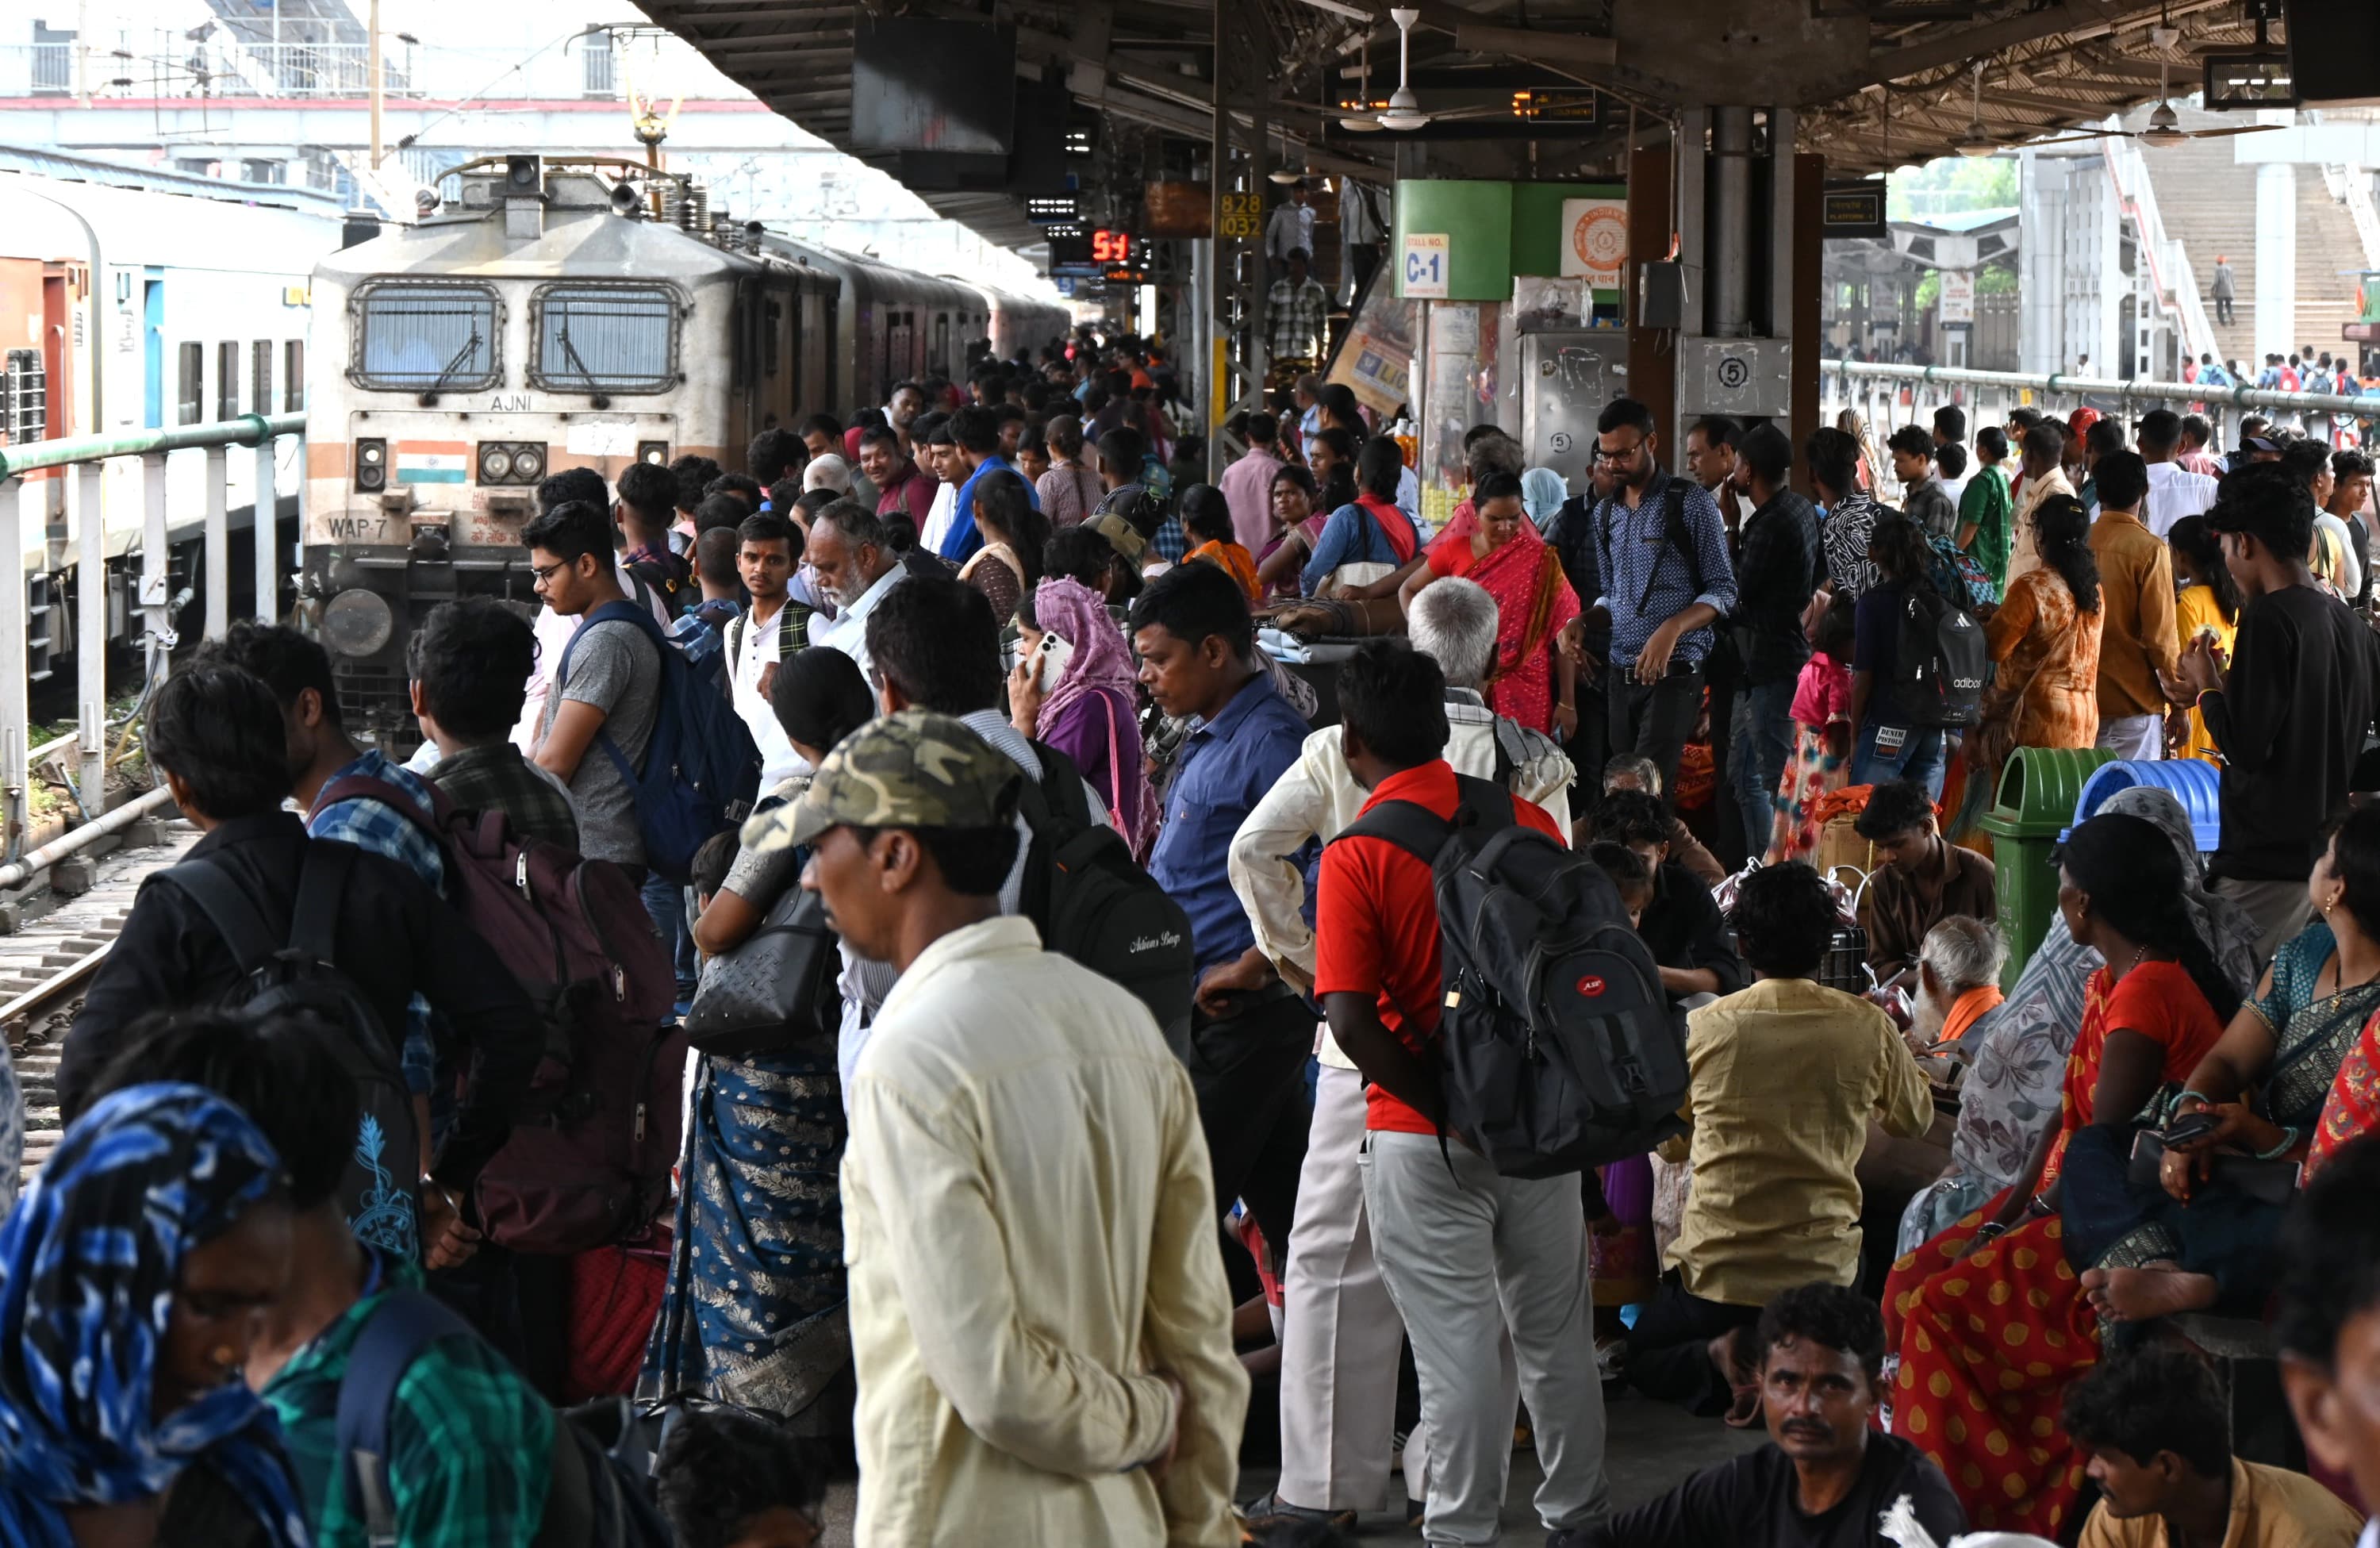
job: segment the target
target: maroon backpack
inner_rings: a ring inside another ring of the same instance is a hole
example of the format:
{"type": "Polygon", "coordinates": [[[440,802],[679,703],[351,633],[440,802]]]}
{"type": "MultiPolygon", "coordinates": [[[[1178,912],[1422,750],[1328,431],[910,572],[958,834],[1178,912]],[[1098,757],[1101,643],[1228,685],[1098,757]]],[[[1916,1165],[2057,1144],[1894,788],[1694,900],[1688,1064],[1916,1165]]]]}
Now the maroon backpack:
{"type": "Polygon", "coordinates": [[[438,842],[444,859],[449,901],[512,968],[546,1026],[546,1052],[505,1144],[486,1164],[476,1183],[477,1213],[488,1239],[509,1249],[540,1254],[573,1253],[636,1237],[666,1210],[680,1140],[685,1032],[672,1017],[674,973],[635,885],[616,864],[514,835],[501,811],[464,811],[432,784],[435,821],[425,818],[407,789],[358,774],[337,780],[321,793],[315,810],[358,797],[384,803],[438,842]]]}

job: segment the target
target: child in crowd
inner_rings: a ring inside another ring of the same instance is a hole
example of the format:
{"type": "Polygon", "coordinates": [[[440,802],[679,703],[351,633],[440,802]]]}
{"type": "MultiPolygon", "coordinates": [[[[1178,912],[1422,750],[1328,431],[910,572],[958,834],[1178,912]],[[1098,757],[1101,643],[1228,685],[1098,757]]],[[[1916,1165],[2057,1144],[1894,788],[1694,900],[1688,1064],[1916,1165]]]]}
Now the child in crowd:
{"type": "Polygon", "coordinates": [[[1821,616],[1815,641],[1816,649],[1803,668],[1791,709],[1798,737],[1776,798],[1778,811],[1766,860],[1768,865],[1808,857],[1815,848],[1819,834],[1812,811],[1818,798],[1843,785],[1850,754],[1850,713],[1854,611],[1851,597],[1838,595],[1821,616]]]}
{"type": "Polygon", "coordinates": [[[1628,913],[1632,929],[1640,926],[1644,911],[1652,902],[1655,892],[1653,872],[1633,849],[1616,842],[1598,840],[1588,847],[1588,858],[1611,879],[1628,913]]]}
{"type": "Polygon", "coordinates": [[[1181,519],[1194,547],[1184,555],[1184,562],[1204,560],[1220,567],[1237,581],[1252,606],[1262,600],[1262,587],[1252,553],[1237,542],[1230,509],[1221,491],[1211,484],[1190,484],[1181,498],[1181,519]]]}
{"type": "Polygon", "coordinates": [[[722,1407],[680,1409],[671,1420],[654,1469],[660,1505],[681,1548],[812,1548],[821,1538],[820,1514],[826,1490],[823,1478],[796,1438],[758,1413],[722,1407]]]}
{"type": "Polygon", "coordinates": [[[697,913],[708,908],[713,896],[723,884],[738,855],[739,844],[736,829],[730,829],[713,835],[699,847],[689,863],[689,884],[698,899],[697,913]]]}
{"type": "MultiPolygon", "coordinates": [[[[1603,1208],[1598,1215],[1592,1188],[1586,1201],[1591,1225],[1588,1246],[1594,1309],[1593,1323],[1599,1365],[1609,1378],[1624,1343],[1627,1329],[1621,1319],[1622,1307],[1645,1304],[1653,1295],[1658,1272],[1652,1223],[1652,1169],[1648,1157],[1635,1156],[1596,1169],[1603,1208]]],[[[1636,851],[1619,842],[1597,840],[1587,846],[1588,859],[1612,879],[1633,928],[1656,896],[1655,872],[1636,851]]]]}

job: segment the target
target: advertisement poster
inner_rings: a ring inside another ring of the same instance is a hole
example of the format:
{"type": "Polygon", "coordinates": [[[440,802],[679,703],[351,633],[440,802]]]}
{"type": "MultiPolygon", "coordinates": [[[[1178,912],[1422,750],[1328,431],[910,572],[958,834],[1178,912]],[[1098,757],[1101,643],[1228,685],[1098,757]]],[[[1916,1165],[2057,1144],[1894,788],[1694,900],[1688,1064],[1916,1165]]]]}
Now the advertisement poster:
{"type": "Polygon", "coordinates": [[[1622,285],[1627,250],[1626,204],[1623,199],[1595,198],[1562,201],[1561,276],[1586,278],[1596,287],[1617,288],[1622,285]]]}

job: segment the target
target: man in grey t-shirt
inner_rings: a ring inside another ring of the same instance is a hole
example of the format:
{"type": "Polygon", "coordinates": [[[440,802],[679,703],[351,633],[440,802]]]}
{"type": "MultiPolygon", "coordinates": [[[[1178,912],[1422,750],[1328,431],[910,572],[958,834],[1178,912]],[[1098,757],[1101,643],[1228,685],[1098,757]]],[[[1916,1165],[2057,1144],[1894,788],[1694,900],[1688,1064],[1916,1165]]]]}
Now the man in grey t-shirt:
{"type": "MultiPolygon", "coordinates": [[[[535,762],[565,783],[578,810],[582,854],[623,864],[641,882],[645,858],[635,808],[635,788],[611,753],[614,748],[632,768],[640,765],[656,717],[662,664],[657,648],[638,624],[616,619],[582,627],[571,641],[540,724],[535,762]]],[[[606,512],[582,502],[565,502],[526,525],[522,533],[539,593],[557,616],[584,618],[607,603],[629,600],[619,586],[613,562],[613,527],[606,512]]]]}

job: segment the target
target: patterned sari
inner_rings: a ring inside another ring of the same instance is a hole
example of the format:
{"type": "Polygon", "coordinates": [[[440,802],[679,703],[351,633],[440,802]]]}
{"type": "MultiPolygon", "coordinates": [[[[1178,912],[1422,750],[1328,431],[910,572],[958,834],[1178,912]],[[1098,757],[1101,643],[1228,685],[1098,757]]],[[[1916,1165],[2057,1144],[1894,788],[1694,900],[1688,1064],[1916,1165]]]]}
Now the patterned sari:
{"type": "Polygon", "coordinates": [[[2309,1180],[2344,1146],[2380,1131],[2380,1011],[2374,1012],[2344,1058],[2315,1127],[2301,1185],[2309,1180]]]}
{"type": "Polygon", "coordinates": [[[686,1392],[794,1418],[809,1407],[848,1365],[851,1358],[837,1178],[845,1132],[833,1042],[823,1038],[814,1050],[749,1061],[703,1057],[686,1136],[669,1281],[638,1394],[650,1400],[686,1392]]]}
{"type": "MultiPolygon", "coordinates": [[[[2055,1539],[2080,1490],[2084,1460],[2058,1428],[2064,1386],[2100,1358],[2099,1325],[2068,1258],[2061,1218],[2033,1218],[1970,1252],[1985,1223],[2010,1201],[2005,1188],[1986,1205],[1897,1262],[1887,1281],[1884,1310],[1888,1337],[1899,1362],[1891,1391],[1891,1428],[1940,1465],[1977,1530],[2027,1532],[2055,1539]]],[[[2120,995],[2103,967],[2086,986],[2082,1029],[2067,1062],[2060,1126],[2039,1185],[2046,1189],[2060,1175],[2070,1140],[2091,1123],[2112,1005],[2122,1002],[2121,1025],[2166,1046],[2165,1079],[2184,1079],[2222,1030],[2212,1010],[2178,964],[2145,963],[2125,975],[2131,993],[2120,995]]]]}
{"type": "Polygon", "coordinates": [[[1454,522],[1429,550],[1429,566],[1437,575],[1468,578],[1487,590],[1499,605],[1499,630],[1495,659],[1485,686],[1491,709],[1524,727],[1550,735],[1552,728],[1552,673],[1555,637],[1582,610],[1557,555],[1530,523],[1523,519],[1513,538],[1483,555],[1475,554],[1471,540],[1477,524],[1454,522]]]}
{"type": "MultiPolygon", "coordinates": [[[[2219,1313],[2251,1317],[2260,1316],[2278,1266],[2273,1249],[2283,1210],[2216,1180],[2196,1189],[2188,1203],[2174,1200],[2160,1185],[2130,1183],[2125,1152],[2095,1146],[2087,1164],[2078,1158],[2065,1202],[2079,1261],[2090,1266],[2132,1267],[2168,1261],[2217,1280],[2219,1313]]],[[[2354,985],[2317,998],[2319,977],[2337,949],[2328,923],[2317,918],[2275,954],[2268,993],[2245,1006],[2273,1032],[2276,1052],[2250,1105],[2261,1118],[2305,1135],[2314,1132],[2346,1057],[2380,1001],[2380,981],[2354,985]]]]}
{"type": "Polygon", "coordinates": [[[2006,598],[1985,626],[1986,639],[1998,673],[1981,701],[1979,726],[1969,735],[1970,760],[1989,775],[1982,788],[1993,792],[2009,753],[2018,747],[2089,748],[2098,730],[2097,677],[2104,609],[2080,614],[2072,592],[2057,571],[2043,567],[2009,583],[2006,598]]]}

